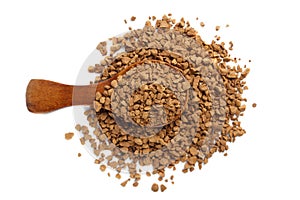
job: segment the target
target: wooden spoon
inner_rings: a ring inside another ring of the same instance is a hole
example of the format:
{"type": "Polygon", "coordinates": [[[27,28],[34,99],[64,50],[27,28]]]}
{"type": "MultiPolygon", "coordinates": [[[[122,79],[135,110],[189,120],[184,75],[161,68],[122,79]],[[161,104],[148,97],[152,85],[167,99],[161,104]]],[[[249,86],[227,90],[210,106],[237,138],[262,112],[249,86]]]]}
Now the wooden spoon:
{"type": "MultiPolygon", "coordinates": [[[[32,79],[29,83],[27,87],[26,96],[26,102],[27,108],[30,112],[35,113],[47,113],[59,109],[75,105],[92,105],[95,98],[95,94],[98,90],[98,92],[103,93],[105,85],[110,85],[112,81],[117,79],[117,77],[124,74],[132,68],[144,62],[145,61],[141,61],[129,66],[118,73],[112,77],[96,84],[87,85],[81,86],[67,85],[47,80],[37,79],[32,79]],[[76,95],[73,95],[75,91],[76,95]]],[[[172,66],[167,63],[161,61],[153,60],[147,60],[153,62],[158,62],[162,64],[166,65],[180,71],[179,69],[172,66]]]]}

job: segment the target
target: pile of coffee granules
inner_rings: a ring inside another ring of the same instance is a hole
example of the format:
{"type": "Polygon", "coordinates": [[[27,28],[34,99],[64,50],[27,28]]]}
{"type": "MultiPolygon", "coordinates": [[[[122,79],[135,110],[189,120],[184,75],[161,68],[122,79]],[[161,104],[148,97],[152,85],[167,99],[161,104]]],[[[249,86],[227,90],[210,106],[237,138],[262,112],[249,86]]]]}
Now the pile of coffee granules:
{"type": "MultiPolygon", "coordinates": [[[[246,108],[243,102],[247,101],[242,95],[247,88],[245,78],[249,72],[249,68],[239,66],[237,58],[231,58],[224,42],[218,43],[220,37],[208,44],[203,41],[196,30],[182,18],[178,23],[170,14],[157,19],[153,15],[145,24],[143,29],[132,30],[120,37],[114,37],[110,39],[111,45],[106,42],[100,42],[97,48],[104,57],[97,65],[88,67],[88,71],[97,74],[93,84],[110,78],[127,67],[134,67],[107,86],[102,94],[96,92],[94,105],[84,113],[93,132],[86,126],[76,125],[76,129],[81,132],[81,143],[89,145],[93,150],[96,158],[95,163],[100,165],[100,170],[104,172],[108,165],[117,172],[116,178],[121,179],[120,172],[130,172],[120,185],[125,186],[131,179],[135,188],[143,176],[157,175],[159,181],[169,182],[165,174],[167,168],[175,170],[178,163],[183,163],[183,172],[192,172],[197,166],[200,170],[203,164],[207,164],[209,158],[216,152],[225,152],[228,148],[228,142],[234,142],[236,137],[242,136],[245,132],[239,120],[246,108]]],[[[164,191],[167,187],[163,184],[154,183],[151,188],[154,192],[159,190],[164,191]]],[[[233,43],[229,42],[229,50],[233,48],[233,43]]],[[[130,21],[135,21],[136,17],[132,17],[130,21]]],[[[169,180],[173,184],[173,175],[169,180]]],[[[221,28],[217,25],[216,32],[221,28]]],[[[204,26],[203,21],[199,25],[204,26]]]]}

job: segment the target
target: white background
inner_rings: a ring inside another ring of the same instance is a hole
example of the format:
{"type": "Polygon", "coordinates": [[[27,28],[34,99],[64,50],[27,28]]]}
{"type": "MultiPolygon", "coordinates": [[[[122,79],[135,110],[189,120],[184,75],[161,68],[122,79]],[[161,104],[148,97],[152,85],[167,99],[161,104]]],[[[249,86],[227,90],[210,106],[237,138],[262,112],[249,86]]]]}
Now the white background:
{"type": "Polygon", "coordinates": [[[299,161],[299,74],[299,7],[296,0],[274,1],[193,1],[186,0],[116,1],[12,1],[0,1],[0,62],[1,70],[0,77],[1,97],[0,174],[0,199],[102,199],[106,198],[119,199],[165,199],[169,198],[188,199],[299,199],[300,166],[299,161]],[[141,187],[133,188],[130,183],[126,188],[120,187],[120,181],[114,178],[109,178],[106,173],[101,173],[97,165],[93,165],[93,159],[80,144],[76,135],[70,142],[64,139],[64,132],[73,131],[75,124],[71,107],[45,115],[36,115],[28,112],[25,105],[25,92],[28,81],[33,78],[42,78],[73,85],[79,70],[85,59],[101,40],[127,31],[128,25],[124,24],[123,19],[128,19],[133,15],[137,16],[137,22],[131,26],[139,29],[149,15],[161,16],[171,11],[177,19],[184,17],[190,20],[208,42],[215,36],[214,25],[222,25],[220,33],[224,40],[234,42],[234,54],[246,61],[252,58],[251,72],[247,80],[250,90],[245,94],[248,99],[248,108],[241,124],[248,133],[229,146],[228,157],[217,153],[202,170],[187,174],[175,173],[175,185],[168,184],[168,189],[163,193],[154,193],[149,190],[153,180],[145,178],[140,183],[141,187]],[[199,24],[203,20],[207,25],[205,29],[201,29],[199,24]],[[250,106],[254,101],[259,105],[254,109],[250,106]],[[82,152],[82,158],[77,157],[78,152],[82,152]],[[229,22],[230,28],[223,28],[229,22]],[[199,17],[199,21],[195,21],[195,17],[199,17]]]}

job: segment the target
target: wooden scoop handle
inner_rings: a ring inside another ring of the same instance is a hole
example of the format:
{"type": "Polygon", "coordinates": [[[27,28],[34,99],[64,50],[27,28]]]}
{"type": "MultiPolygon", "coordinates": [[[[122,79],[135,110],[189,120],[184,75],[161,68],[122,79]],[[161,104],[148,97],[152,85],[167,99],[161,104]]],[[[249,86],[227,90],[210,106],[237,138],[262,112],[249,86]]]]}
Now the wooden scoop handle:
{"type": "Polygon", "coordinates": [[[26,104],[29,111],[35,113],[45,113],[53,111],[61,108],[68,107],[74,105],[91,105],[95,97],[96,90],[102,90],[102,84],[94,85],[77,86],[67,85],[47,80],[36,79],[32,79],[29,83],[27,87],[26,96],[26,104]]]}

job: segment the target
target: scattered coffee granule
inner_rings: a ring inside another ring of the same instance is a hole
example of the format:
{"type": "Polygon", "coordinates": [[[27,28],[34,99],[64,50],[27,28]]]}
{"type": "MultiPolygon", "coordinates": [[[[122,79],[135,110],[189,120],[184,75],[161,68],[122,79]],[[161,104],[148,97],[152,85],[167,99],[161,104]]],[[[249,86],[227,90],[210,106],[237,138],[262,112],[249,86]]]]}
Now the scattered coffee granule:
{"type": "Polygon", "coordinates": [[[196,17],[196,21],[197,20],[200,18],[196,17]]]}
{"type": "Polygon", "coordinates": [[[85,145],[85,140],[83,136],[81,139],[80,137],[80,141],[81,145],[85,145]]]}
{"type": "Polygon", "coordinates": [[[95,67],[93,66],[89,66],[88,68],[88,72],[93,73],[95,71],[95,67]]]}
{"type": "Polygon", "coordinates": [[[71,140],[73,138],[74,134],[73,132],[68,132],[70,133],[65,133],[65,139],[67,140],[71,140]]]}
{"type": "Polygon", "coordinates": [[[75,128],[77,131],[81,131],[81,125],[77,124],[75,127],[75,128]]]}
{"type": "Polygon", "coordinates": [[[161,184],[160,187],[161,192],[164,192],[167,188],[165,185],[161,184]]]}
{"type": "Polygon", "coordinates": [[[96,164],[100,164],[102,162],[98,159],[95,159],[94,163],[96,164]]]}
{"type": "Polygon", "coordinates": [[[131,32],[132,28],[132,27],[128,27],[128,28],[131,32]]]}
{"type": "Polygon", "coordinates": [[[125,187],[130,180],[131,179],[128,179],[126,180],[120,184],[121,186],[125,187]]]}
{"type": "Polygon", "coordinates": [[[150,172],[146,172],[146,176],[150,177],[151,175],[151,173],[150,172]]]}
{"type": "Polygon", "coordinates": [[[233,42],[231,40],[229,43],[230,47],[229,45],[229,50],[233,50],[233,42]]]}
{"type": "Polygon", "coordinates": [[[228,154],[226,153],[224,153],[225,158],[228,154]]]}
{"type": "Polygon", "coordinates": [[[138,182],[134,182],[133,185],[133,187],[136,187],[140,184],[138,182]]]}
{"type": "Polygon", "coordinates": [[[217,31],[221,30],[220,29],[220,26],[216,26],[215,29],[217,31]]]}
{"type": "Polygon", "coordinates": [[[124,18],[124,23],[127,24],[127,20],[125,19],[124,18]]]}
{"type": "MultiPolygon", "coordinates": [[[[101,42],[97,45],[96,49],[99,50],[102,56],[106,56],[108,51],[107,48],[107,43],[105,42],[101,42]]],[[[99,65],[95,65],[95,67],[91,70],[96,72],[99,71],[99,65]]]]}
{"type": "Polygon", "coordinates": [[[103,173],[106,169],[106,165],[100,165],[100,169],[103,173]]]}
{"type": "Polygon", "coordinates": [[[200,22],[200,26],[203,27],[205,26],[204,22],[200,22]]]}
{"type": "Polygon", "coordinates": [[[258,105],[255,103],[253,103],[252,106],[254,108],[258,105]]]}
{"type": "Polygon", "coordinates": [[[109,172],[107,174],[109,178],[111,176],[109,172]]]}
{"type": "Polygon", "coordinates": [[[121,176],[118,172],[115,176],[117,179],[121,179],[121,176]]]}
{"type": "Polygon", "coordinates": [[[174,175],[171,175],[170,178],[170,180],[173,180],[174,179],[174,175]]]}
{"type": "Polygon", "coordinates": [[[159,188],[158,184],[154,183],[153,182],[151,189],[153,192],[157,192],[159,189],[159,188]]]}
{"type": "Polygon", "coordinates": [[[83,154],[79,153],[77,155],[78,157],[82,157],[80,156],[83,154]]]}
{"type": "Polygon", "coordinates": [[[133,21],[137,20],[136,19],[135,15],[134,17],[133,15],[130,20],[133,21]]]}

